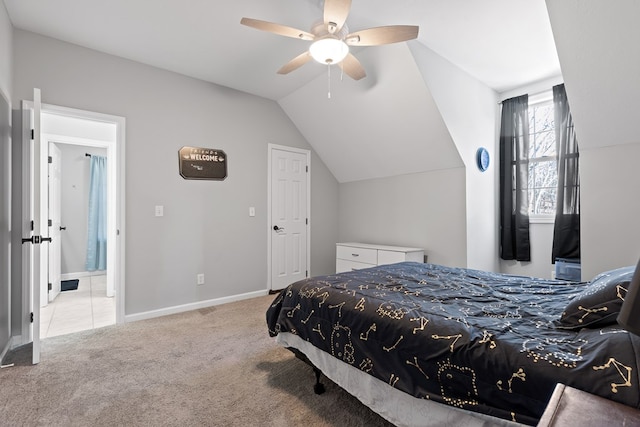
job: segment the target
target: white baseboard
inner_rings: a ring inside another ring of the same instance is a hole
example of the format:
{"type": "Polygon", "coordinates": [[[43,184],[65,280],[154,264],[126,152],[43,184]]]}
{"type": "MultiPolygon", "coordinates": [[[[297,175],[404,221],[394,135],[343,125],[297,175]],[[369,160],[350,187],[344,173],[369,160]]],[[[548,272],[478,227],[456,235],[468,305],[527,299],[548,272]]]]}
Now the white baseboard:
{"type": "Polygon", "coordinates": [[[13,336],[10,345],[10,349],[12,350],[25,344],[27,343],[23,343],[22,335],[15,335],[17,336],[13,336]]]}
{"type": "Polygon", "coordinates": [[[90,272],[88,271],[84,271],[86,272],[81,272],[67,273],[61,274],[61,280],[70,280],[84,278],[82,277],[99,276],[106,275],[106,271],[94,271],[90,272]]]}
{"type": "Polygon", "coordinates": [[[7,353],[11,347],[12,339],[12,337],[10,337],[4,349],[3,348],[1,353],[0,351],[0,362],[2,361],[7,353]]]}
{"type": "Polygon", "coordinates": [[[268,295],[268,290],[262,290],[241,294],[191,303],[161,309],[128,315],[125,315],[125,321],[126,323],[168,315],[180,313],[193,310],[205,308],[218,305],[257,297],[268,295]]]}

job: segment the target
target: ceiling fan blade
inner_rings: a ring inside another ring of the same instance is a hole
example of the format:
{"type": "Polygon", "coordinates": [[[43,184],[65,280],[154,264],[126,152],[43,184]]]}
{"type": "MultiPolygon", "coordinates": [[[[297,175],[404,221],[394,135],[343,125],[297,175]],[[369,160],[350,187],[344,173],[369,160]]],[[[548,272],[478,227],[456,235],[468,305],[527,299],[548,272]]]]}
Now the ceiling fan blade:
{"type": "Polygon", "coordinates": [[[297,69],[308,62],[312,58],[308,51],[306,51],[293,59],[279,69],[277,73],[280,74],[287,74],[297,69]]]}
{"type": "Polygon", "coordinates": [[[352,0],[325,0],[324,9],[324,22],[328,29],[329,33],[333,34],[339,31],[343,26],[350,11],[352,0]]]}
{"type": "Polygon", "coordinates": [[[360,62],[358,60],[353,54],[349,53],[344,60],[339,63],[340,68],[350,77],[355,80],[359,80],[366,77],[366,73],[360,62]]]}
{"type": "Polygon", "coordinates": [[[417,38],[419,29],[419,26],[399,25],[392,26],[387,26],[371,28],[355,32],[350,34],[345,37],[345,41],[348,45],[355,46],[372,46],[388,44],[411,40],[417,38]]]}
{"type": "Polygon", "coordinates": [[[260,30],[273,33],[284,36],[304,40],[314,40],[315,36],[312,34],[295,28],[282,25],[266,21],[243,17],[241,20],[241,24],[247,26],[260,30]]]}

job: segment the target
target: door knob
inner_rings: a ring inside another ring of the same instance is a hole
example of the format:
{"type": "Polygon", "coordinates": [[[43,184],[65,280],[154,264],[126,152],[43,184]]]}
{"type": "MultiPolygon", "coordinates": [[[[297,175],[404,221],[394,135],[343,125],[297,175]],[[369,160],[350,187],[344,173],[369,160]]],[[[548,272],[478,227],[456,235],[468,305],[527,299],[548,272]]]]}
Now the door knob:
{"type": "Polygon", "coordinates": [[[276,225],[274,225],[273,230],[275,231],[279,231],[284,230],[284,227],[279,227],[276,225]]]}
{"type": "Polygon", "coordinates": [[[52,238],[50,237],[43,237],[39,235],[35,235],[28,238],[22,238],[22,244],[26,243],[39,244],[43,243],[44,242],[52,242],[52,238]]]}

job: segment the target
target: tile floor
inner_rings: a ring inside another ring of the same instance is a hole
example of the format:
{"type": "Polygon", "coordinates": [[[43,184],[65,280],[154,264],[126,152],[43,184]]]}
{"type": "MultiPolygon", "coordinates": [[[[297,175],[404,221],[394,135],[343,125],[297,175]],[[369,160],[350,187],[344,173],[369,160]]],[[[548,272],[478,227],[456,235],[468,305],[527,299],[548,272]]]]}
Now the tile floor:
{"type": "Polygon", "coordinates": [[[46,307],[42,307],[40,311],[40,335],[41,339],[90,329],[94,329],[115,324],[115,298],[106,297],[106,275],[101,276],[93,276],[80,278],[77,290],[61,292],[54,301],[49,303],[46,307]]]}

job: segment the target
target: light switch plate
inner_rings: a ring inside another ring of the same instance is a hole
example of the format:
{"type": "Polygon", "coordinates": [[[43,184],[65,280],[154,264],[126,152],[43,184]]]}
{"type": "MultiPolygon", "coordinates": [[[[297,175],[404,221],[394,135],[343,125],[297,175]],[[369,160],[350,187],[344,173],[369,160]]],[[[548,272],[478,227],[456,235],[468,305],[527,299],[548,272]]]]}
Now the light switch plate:
{"type": "Polygon", "coordinates": [[[249,210],[249,216],[251,217],[255,217],[256,213],[255,211],[255,207],[250,207],[249,210]]]}
{"type": "Polygon", "coordinates": [[[159,205],[155,206],[155,216],[158,217],[162,217],[164,214],[164,209],[162,205],[159,205]]]}

